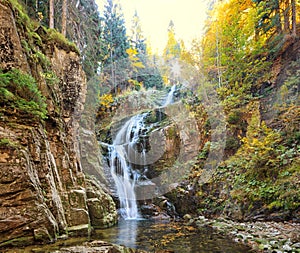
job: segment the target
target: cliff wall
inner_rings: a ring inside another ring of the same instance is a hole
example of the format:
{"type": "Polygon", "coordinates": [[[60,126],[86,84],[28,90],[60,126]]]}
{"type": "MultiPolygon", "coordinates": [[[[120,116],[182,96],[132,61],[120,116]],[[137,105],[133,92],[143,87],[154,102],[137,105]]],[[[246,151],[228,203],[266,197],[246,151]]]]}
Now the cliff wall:
{"type": "Polygon", "coordinates": [[[80,63],[80,57],[75,47],[54,30],[48,30],[31,22],[18,4],[0,0],[0,148],[0,246],[19,245],[53,241],[61,236],[70,235],[88,235],[93,227],[105,227],[114,224],[117,218],[116,208],[110,196],[105,193],[94,179],[86,179],[80,161],[78,136],[79,128],[79,121],[84,107],[86,88],[86,79],[80,63]]]}

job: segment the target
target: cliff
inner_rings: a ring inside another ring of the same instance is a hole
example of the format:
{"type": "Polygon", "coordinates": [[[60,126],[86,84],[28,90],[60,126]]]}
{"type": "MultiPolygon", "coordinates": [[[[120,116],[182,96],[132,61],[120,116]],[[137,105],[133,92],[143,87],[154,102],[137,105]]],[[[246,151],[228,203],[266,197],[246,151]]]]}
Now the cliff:
{"type": "Polygon", "coordinates": [[[88,235],[93,227],[105,227],[116,223],[117,215],[115,205],[110,196],[103,191],[95,179],[87,179],[83,172],[79,152],[78,134],[80,129],[79,122],[84,106],[86,91],[86,82],[85,75],[80,64],[80,57],[74,45],[68,42],[54,30],[48,30],[36,24],[32,23],[19,5],[13,1],[0,0],[0,148],[0,246],[19,245],[53,241],[63,235],[88,235]]]}

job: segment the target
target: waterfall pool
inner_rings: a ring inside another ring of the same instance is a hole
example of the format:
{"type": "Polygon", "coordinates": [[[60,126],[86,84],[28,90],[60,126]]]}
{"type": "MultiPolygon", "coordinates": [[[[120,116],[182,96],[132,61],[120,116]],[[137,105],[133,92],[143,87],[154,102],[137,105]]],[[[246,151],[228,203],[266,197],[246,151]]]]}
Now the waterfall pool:
{"type": "MultiPolygon", "coordinates": [[[[209,228],[204,228],[200,230],[192,226],[186,225],[181,222],[154,221],[138,219],[136,220],[133,219],[129,220],[120,220],[117,226],[109,228],[95,230],[91,238],[83,237],[71,238],[63,240],[59,240],[55,243],[46,245],[35,245],[24,247],[5,249],[0,252],[11,253],[27,253],[74,252],[65,250],[70,247],[74,247],[82,245],[89,241],[105,241],[111,243],[118,244],[133,248],[144,250],[150,253],[168,252],[171,253],[248,253],[253,252],[249,247],[235,243],[229,238],[220,234],[209,228]]],[[[89,248],[84,251],[73,251],[76,252],[91,252],[89,248]]]]}
{"type": "Polygon", "coordinates": [[[159,250],[169,250],[169,252],[180,253],[244,253],[253,252],[246,246],[235,243],[229,238],[221,235],[209,228],[197,229],[192,226],[186,225],[180,222],[168,222],[144,220],[121,220],[117,225],[111,228],[101,230],[97,230],[94,239],[98,239],[107,241],[113,243],[124,245],[128,247],[146,250],[150,252],[155,252],[159,250]]]}

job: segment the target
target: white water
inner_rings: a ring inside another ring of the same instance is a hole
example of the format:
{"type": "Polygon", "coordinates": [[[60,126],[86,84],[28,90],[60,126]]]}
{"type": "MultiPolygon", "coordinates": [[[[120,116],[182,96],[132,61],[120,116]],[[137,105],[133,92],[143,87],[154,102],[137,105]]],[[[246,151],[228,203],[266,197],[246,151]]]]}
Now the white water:
{"type": "Polygon", "coordinates": [[[141,164],[144,158],[145,152],[138,153],[135,149],[135,145],[139,139],[139,135],[144,127],[144,121],[145,114],[139,114],[131,118],[123,125],[114,138],[113,143],[110,147],[109,150],[111,173],[114,180],[120,202],[120,212],[123,218],[128,219],[135,219],[139,218],[139,215],[136,200],[136,196],[134,188],[139,176],[136,172],[131,169],[130,164],[141,164]]]}
{"type": "Polygon", "coordinates": [[[176,85],[173,85],[171,88],[170,92],[169,92],[163,105],[163,107],[164,107],[172,103],[173,101],[174,93],[176,89],[176,85]]]}
{"type": "MultiPolygon", "coordinates": [[[[130,164],[142,165],[146,165],[146,150],[145,143],[141,143],[142,138],[140,138],[144,133],[147,127],[145,125],[144,120],[148,113],[142,113],[144,114],[139,114],[132,117],[119,129],[113,141],[112,145],[108,145],[109,152],[110,168],[111,174],[115,184],[120,203],[120,214],[125,219],[137,219],[140,217],[137,206],[135,190],[136,183],[141,175],[132,169],[130,164]],[[139,150],[136,149],[139,145],[139,150]]],[[[167,96],[163,106],[166,106],[173,102],[173,96],[176,88],[175,84],[171,89],[167,96]]]]}

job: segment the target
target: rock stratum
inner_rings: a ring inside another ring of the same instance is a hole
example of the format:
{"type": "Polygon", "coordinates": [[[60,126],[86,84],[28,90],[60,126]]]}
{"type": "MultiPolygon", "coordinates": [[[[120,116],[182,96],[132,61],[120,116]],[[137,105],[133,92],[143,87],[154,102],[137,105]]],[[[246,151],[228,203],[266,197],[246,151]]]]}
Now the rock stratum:
{"type": "Polygon", "coordinates": [[[83,111],[86,93],[86,79],[80,63],[80,57],[75,47],[70,43],[64,41],[55,30],[48,30],[38,25],[28,25],[30,21],[19,5],[0,0],[0,62],[1,78],[0,144],[0,247],[25,245],[51,242],[64,235],[89,235],[93,227],[107,227],[116,223],[117,219],[116,207],[111,197],[103,191],[97,180],[93,177],[88,179],[85,175],[80,158],[80,147],[78,135],[80,130],[79,121],[83,111]],[[20,76],[31,76],[36,82],[39,92],[44,100],[46,110],[43,117],[39,117],[26,107],[16,106],[18,101],[10,97],[18,95],[16,90],[12,89],[13,84],[18,85],[18,79],[5,79],[10,72],[19,70],[20,76]]]}

